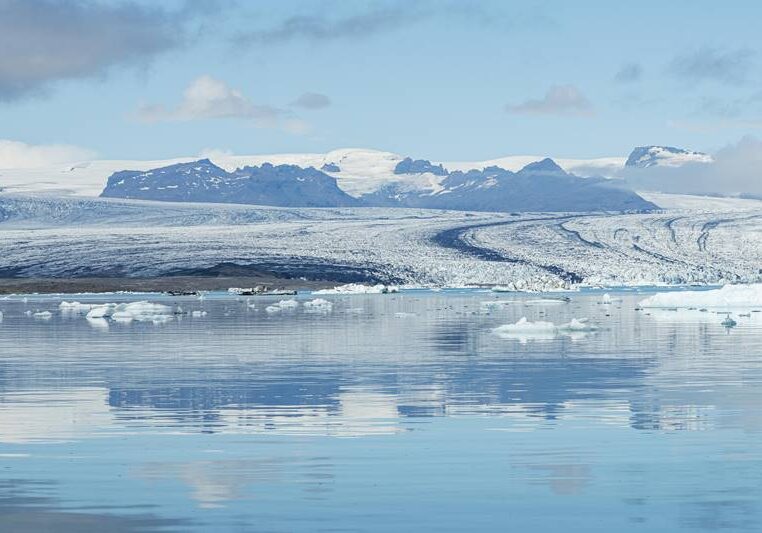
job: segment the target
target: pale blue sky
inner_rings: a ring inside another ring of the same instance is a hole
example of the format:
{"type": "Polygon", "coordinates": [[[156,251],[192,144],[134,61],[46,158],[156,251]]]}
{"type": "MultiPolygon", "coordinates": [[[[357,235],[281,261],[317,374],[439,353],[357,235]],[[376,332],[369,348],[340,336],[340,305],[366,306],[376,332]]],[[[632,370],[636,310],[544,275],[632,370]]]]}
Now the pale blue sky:
{"type": "Polygon", "coordinates": [[[762,4],[750,1],[727,3],[704,1],[579,2],[425,1],[326,1],[190,2],[60,2],[53,0],[0,0],[0,30],[19,29],[1,42],[7,51],[13,37],[10,59],[0,60],[0,138],[35,144],[64,143],[85,147],[106,158],[160,158],[197,154],[208,148],[239,153],[320,152],[342,147],[369,147],[438,160],[473,160],[528,153],[568,157],[626,155],[635,144],[666,144],[711,151],[762,131],[762,40],[759,36],[762,4]],[[182,104],[184,90],[198,79],[196,96],[182,104]],[[301,100],[309,106],[294,104],[304,93],[315,93],[301,100]],[[34,30],[51,40],[35,38],[34,30]]]}

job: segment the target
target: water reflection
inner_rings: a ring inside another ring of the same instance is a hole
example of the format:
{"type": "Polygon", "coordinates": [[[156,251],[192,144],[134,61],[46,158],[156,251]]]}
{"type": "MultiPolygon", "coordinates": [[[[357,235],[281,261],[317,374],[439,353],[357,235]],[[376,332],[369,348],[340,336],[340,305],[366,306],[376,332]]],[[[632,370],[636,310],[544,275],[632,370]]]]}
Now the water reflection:
{"type": "MultiPolygon", "coordinates": [[[[248,501],[256,511],[238,507],[239,527],[264,512],[258,502],[270,502],[265,523],[276,529],[311,529],[306,522],[295,522],[286,501],[300,501],[330,527],[345,525],[338,507],[354,502],[357,518],[348,529],[369,529],[369,516],[379,517],[373,499],[391,505],[407,489],[441,488],[431,505],[457,525],[481,510],[497,520],[499,503],[468,479],[508,498],[516,490],[526,505],[571,498],[599,498],[613,489],[626,512],[606,525],[624,530],[648,523],[660,502],[641,499],[650,485],[638,485],[649,476],[664,483],[669,497],[681,503],[662,525],[696,528],[744,528],[760,509],[743,496],[722,506],[704,484],[727,482],[715,472],[665,480],[665,473],[679,474],[683,465],[653,460],[671,447],[668,433],[685,434],[682,453],[699,472],[707,455],[743,473],[751,463],[758,485],[727,483],[728,490],[758,490],[762,451],[754,439],[762,429],[762,313],[752,314],[727,333],[715,315],[635,311],[638,294],[623,294],[620,301],[602,305],[600,295],[573,295],[568,304],[527,297],[471,292],[331,297],[332,309],[313,314],[300,307],[275,314],[265,310],[278,299],[152,297],[183,312],[161,320],[122,322],[57,311],[60,299],[39,297],[0,301],[0,459],[21,481],[5,486],[45,498],[48,517],[79,500],[115,511],[119,504],[80,485],[82,472],[100,482],[107,478],[137,506],[156,504],[160,515],[234,526],[215,511],[248,501]],[[491,333],[495,327],[524,318],[560,324],[586,317],[599,328],[574,335],[547,333],[505,339],[491,333]],[[41,489],[40,467],[55,479],[53,497],[41,489]],[[440,477],[462,470],[459,489],[440,477]],[[385,479],[394,496],[381,485],[363,484],[363,479],[385,479]],[[56,457],[83,457],[71,468],[56,457]],[[167,493],[146,499],[146,485],[167,493]],[[50,319],[38,320],[33,313],[52,312],[50,319]],[[312,501],[323,501],[325,510],[310,507],[312,501]],[[623,478],[628,482],[615,490],[610,485],[623,478]],[[191,514],[183,498],[195,503],[191,514]],[[712,435],[694,441],[691,435],[712,435]]],[[[106,524],[107,528],[157,529],[179,525],[146,515],[137,522],[106,524]]],[[[10,500],[3,504],[11,516],[34,502],[10,500]]],[[[416,514],[407,525],[431,526],[431,514],[416,514]]],[[[99,303],[130,297],[114,295],[99,303]]]]}

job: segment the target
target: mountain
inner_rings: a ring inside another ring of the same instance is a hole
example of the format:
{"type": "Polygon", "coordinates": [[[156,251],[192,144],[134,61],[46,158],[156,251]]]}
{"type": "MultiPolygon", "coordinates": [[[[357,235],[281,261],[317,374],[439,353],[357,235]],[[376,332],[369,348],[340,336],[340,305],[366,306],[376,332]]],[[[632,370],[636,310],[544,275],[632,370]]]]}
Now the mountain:
{"type": "Polygon", "coordinates": [[[645,168],[655,166],[678,166],[688,163],[696,162],[701,163],[711,162],[712,158],[707,154],[669,146],[643,146],[634,148],[625,163],[625,167],[645,168]]]}
{"type": "Polygon", "coordinates": [[[547,158],[529,163],[516,172],[497,166],[461,171],[447,172],[442,165],[434,165],[426,160],[400,159],[405,170],[426,171],[392,176],[364,194],[351,196],[339,187],[336,179],[317,169],[290,164],[274,165],[266,162],[256,166],[244,166],[229,172],[206,159],[190,162],[182,162],[146,171],[117,171],[110,176],[101,196],[106,197],[178,202],[207,202],[264,205],[286,207],[405,207],[494,212],[527,211],[545,212],[620,211],[639,211],[655,209],[654,205],[623,186],[623,182],[598,177],[583,178],[567,172],[551,159],[547,158]]]}
{"type": "Polygon", "coordinates": [[[372,205],[500,212],[519,211],[553,212],[614,211],[643,211],[657,209],[656,205],[643,199],[639,195],[623,186],[621,182],[600,178],[582,178],[566,172],[550,158],[527,165],[516,173],[496,166],[470,170],[452,172],[439,182],[437,190],[431,191],[411,190],[403,184],[390,184],[373,193],[360,197],[366,205],[372,205]]]}
{"type": "Polygon", "coordinates": [[[217,166],[207,159],[175,164],[147,171],[119,171],[110,176],[100,197],[137,199],[176,202],[208,202],[265,205],[288,207],[339,207],[359,205],[359,201],[343,192],[337,185],[335,179],[312,167],[304,168],[294,165],[273,165],[266,162],[260,166],[246,166],[231,173],[217,166]]]}
{"type": "Polygon", "coordinates": [[[430,161],[421,159],[415,160],[407,156],[394,167],[394,174],[398,175],[405,174],[413,174],[430,173],[439,176],[445,176],[449,172],[441,165],[433,165],[430,161]]]}

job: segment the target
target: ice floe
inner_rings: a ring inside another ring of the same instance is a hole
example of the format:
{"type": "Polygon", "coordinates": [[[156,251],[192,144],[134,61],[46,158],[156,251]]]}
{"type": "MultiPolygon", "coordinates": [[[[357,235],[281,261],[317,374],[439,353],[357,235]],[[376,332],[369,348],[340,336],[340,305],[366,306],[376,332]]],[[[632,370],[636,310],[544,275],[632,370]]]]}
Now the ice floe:
{"type": "Polygon", "coordinates": [[[86,314],[86,318],[90,319],[101,318],[105,318],[109,317],[113,314],[117,304],[106,304],[104,305],[93,306],[86,314]]]}
{"type": "Polygon", "coordinates": [[[726,285],[719,289],[691,291],[675,291],[658,293],[639,302],[640,308],[711,309],[743,310],[762,309],[762,284],[750,284],[746,285],[726,285]]]}
{"type": "MultiPolygon", "coordinates": [[[[137,301],[139,302],[123,303],[119,304],[113,303],[90,305],[85,317],[89,320],[109,319],[116,322],[127,323],[134,321],[161,323],[166,322],[172,319],[175,313],[171,307],[163,304],[153,303],[146,301],[137,301]]],[[[70,304],[62,308],[62,312],[69,311],[73,309],[83,309],[82,305],[74,306],[70,304]]]]}
{"type": "Polygon", "coordinates": [[[288,300],[282,300],[274,304],[270,305],[265,308],[266,312],[271,313],[277,313],[286,310],[294,310],[299,306],[299,302],[293,299],[288,300]]]}
{"type": "Polygon", "coordinates": [[[598,329],[595,325],[589,324],[586,319],[579,319],[573,318],[570,322],[558,325],[547,321],[529,321],[526,317],[522,317],[516,323],[499,326],[493,329],[492,333],[502,338],[517,340],[524,343],[530,340],[552,340],[561,335],[569,336],[573,338],[595,331],[598,329]]]}
{"type": "Polygon", "coordinates": [[[304,307],[307,311],[314,312],[330,312],[333,307],[332,303],[324,299],[320,298],[313,299],[315,300],[308,301],[304,303],[304,307]]]}
{"type": "Polygon", "coordinates": [[[81,314],[85,314],[89,312],[95,305],[81,303],[77,301],[68,302],[63,300],[59,305],[59,310],[63,313],[81,314]]]}
{"type": "Polygon", "coordinates": [[[319,295],[337,294],[339,295],[356,294],[382,294],[395,293],[399,292],[399,288],[395,286],[381,284],[377,284],[372,286],[354,283],[337,286],[331,289],[323,289],[311,292],[314,294],[319,295]]]}

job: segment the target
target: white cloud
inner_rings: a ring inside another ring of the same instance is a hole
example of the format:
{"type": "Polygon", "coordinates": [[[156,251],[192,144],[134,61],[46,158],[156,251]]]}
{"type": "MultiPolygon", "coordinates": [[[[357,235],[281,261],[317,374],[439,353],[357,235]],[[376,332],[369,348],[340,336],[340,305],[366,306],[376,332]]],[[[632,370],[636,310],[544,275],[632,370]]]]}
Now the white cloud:
{"type": "Polygon", "coordinates": [[[143,105],[138,109],[137,118],[145,122],[187,121],[215,119],[237,119],[250,121],[258,127],[275,128],[294,134],[303,134],[310,130],[309,125],[297,118],[290,116],[290,112],[268,105],[257,104],[252,101],[239,90],[231,87],[226,83],[210,76],[204,75],[192,81],[183,93],[181,101],[175,107],[167,107],[163,105],[143,105]]]}
{"type": "Polygon", "coordinates": [[[146,122],[169,121],[184,121],[204,119],[232,118],[247,119],[266,122],[275,120],[284,112],[273,107],[255,104],[240,91],[231,87],[224,82],[207,75],[203,75],[191,82],[184,92],[181,102],[173,108],[168,108],[162,105],[147,105],[141,106],[138,112],[138,117],[146,122]]]}
{"type": "Polygon", "coordinates": [[[11,169],[45,167],[51,165],[76,162],[95,158],[95,152],[75,146],[59,144],[33,145],[17,141],[0,139],[0,168],[11,169]]]}
{"type": "Polygon", "coordinates": [[[593,113],[593,107],[589,100],[581,93],[579,89],[572,85],[553,85],[541,99],[530,99],[518,104],[506,106],[506,111],[517,114],[538,115],[573,116],[591,116],[593,113]]]}

